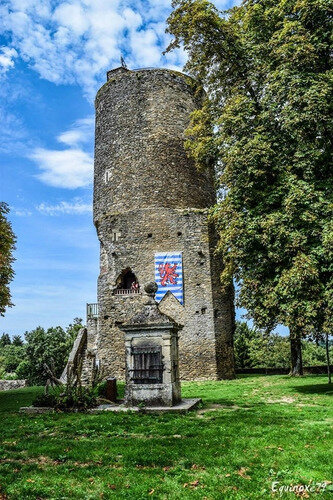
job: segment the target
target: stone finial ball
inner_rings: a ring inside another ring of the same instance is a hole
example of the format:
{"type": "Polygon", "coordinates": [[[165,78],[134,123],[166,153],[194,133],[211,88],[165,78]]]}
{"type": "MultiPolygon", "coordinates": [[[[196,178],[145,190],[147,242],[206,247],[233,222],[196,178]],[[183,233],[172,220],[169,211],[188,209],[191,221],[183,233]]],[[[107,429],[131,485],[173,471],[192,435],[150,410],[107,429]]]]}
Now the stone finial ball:
{"type": "Polygon", "coordinates": [[[157,286],[156,282],[150,282],[146,284],[144,288],[146,293],[149,295],[155,295],[158,289],[158,284],[157,286]]]}

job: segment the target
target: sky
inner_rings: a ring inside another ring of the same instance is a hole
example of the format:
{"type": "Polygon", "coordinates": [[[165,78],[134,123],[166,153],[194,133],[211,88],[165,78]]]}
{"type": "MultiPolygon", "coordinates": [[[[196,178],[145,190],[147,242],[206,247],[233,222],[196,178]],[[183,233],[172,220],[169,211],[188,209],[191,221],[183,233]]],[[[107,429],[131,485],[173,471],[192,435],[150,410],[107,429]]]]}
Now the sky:
{"type": "MultiPolygon", "coordinates": [[[[76,317],[85,318],[85,304],[96,301],[96,285],[99,268],[99,246],[92,220],[92,190],[94,123],[94,98],[97,90],[106,80],[106,70],[119,66],[120,56],[124,57],[129,68],[152,67],[163,67],[181,70],[186,61],[186,53],[181,49],[166,55],[161,55],[171,39],[165,32],[166,20],[171,10],[170,0],[70,0],[66,1],[46,0],[1,0],[0,8],[0,199],[8,203],[10,208],[9,218],[17,238],[14,267],[15,277],[11,285],[13,307],[8,309],[4,318],[0,318],[0,333],[21,334],[40,325],[46,328],[57,325],[66,326],[76,317]]],[[[221,9],[227,9],[238,0],[216,0],[215,5],[221,9]]]]}

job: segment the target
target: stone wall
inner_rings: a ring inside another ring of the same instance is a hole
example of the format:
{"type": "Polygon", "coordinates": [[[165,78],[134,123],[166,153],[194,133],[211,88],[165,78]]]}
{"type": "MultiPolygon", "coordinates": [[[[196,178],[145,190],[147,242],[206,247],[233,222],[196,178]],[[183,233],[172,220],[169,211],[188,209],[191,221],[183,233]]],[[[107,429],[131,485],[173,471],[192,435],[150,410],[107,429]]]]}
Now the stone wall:
{"type": "Polygon", "coordinates": [[[17,389],[22,388],[27,386],[28,384],[27,380],[0,380],[0,391],[4,391],[17,389]]]}
{"type": "Polygon", "coordinates": [[[180,73],[167,70],[142,70],[133,72],[120,68],[108,74],[109,80],[99,91],[96,98],[96,116],[94,180],[94,220],[97,225],[105,214],[134,210],[138,208],[164,207],[171,208],[204,208],[213,204],[215,200],[215,194],[212,171],[199,172],[184,150],[185,131],[188,126],[190,113],[201,105],[202,94],[197,95],[194,81],[180,73]]]}
{"type": "Polygon", "coordinates": [[[127,321],[142,305],[142,295],[112,295],[117,279],[124,269],[129,268],[134,272],[142,289],[144,284],[154,280],[154,252],[178,251],[183,253],[184,303],[183,307],[171,294],[165,296],[160,304],[160,310],[185,326],[179,336],[180,375],[183,380],[201,379],[228,378],[233,376],[232,336],[234,317],[232,292],[223,295],[218,284],[220,267],[213,254],[212,236],[207,220],[207,210],[143,209],[103,218],[98,228],[99,237],[102,243],[103,258],[101,262],[101,272],[98,283],[99,318],[97,348],[98,356],[110,375],[123,378],[125,362],[123,334],[118,326],[127,321]],[[116,242],[110,236],[115,232],[121,235],[116,242]]]}
{"type": "Polygon", "coordinates": [[[100,275],[98,281],[98,302],[99,310],[96,347],[98,357],[109,375],[124,379],[124,338],[119,326],[137,312],[142,305],[142,295],[117,296],[113,294],[117,280],[124,270],[130,268],[137,278],[141,287],[154,279],[154,253],[159,252],[183,252],[184,306],[171,295],[164,296],[159,308],[184,326],[179,339],[180,375],[183,380],[225,378],[234,377],[234,365],[232,349],[232,336],[234,324],[233,291],[222,295],[219,282],[221,264],[215,256],[216,234],[207,221],[208,208],[216,201],[212,170],[199,172],[184,150],[185,131],[189,123],[189,114],[201,105],[203,95],[197,91],[195,82],[181,73],[167,70],[151,70],[129,71],[122,67],[108,73],[108,81],[99,91],[96,98],[96,122],[94,190],[94,221],[101,246],[100,263],[100,275]]]}

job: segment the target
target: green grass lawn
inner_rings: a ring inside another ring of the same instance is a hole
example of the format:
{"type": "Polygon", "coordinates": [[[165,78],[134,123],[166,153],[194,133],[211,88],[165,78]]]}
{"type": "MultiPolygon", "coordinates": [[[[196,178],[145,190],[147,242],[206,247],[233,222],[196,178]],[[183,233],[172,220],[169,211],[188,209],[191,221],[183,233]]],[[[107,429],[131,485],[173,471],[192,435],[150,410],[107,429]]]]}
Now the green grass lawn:
{"type": "MultiPolygon", "coordinates": [[[[184,383],[182,389],[183,397],[201,397],[204,402],[202,409],[183,415],[166,414],[162,415],[126,414],[67,414],[29,415],[17,413],[20,406],[29,405],[42,388],[32,388],[0,393],[0,499],[123,499],[227,499],[280,498],[279,491],[272,495],[271,486],[273,481],[278,481],[277,489],[282,486],[329,482],[332,478],[332,442],[331,438],[332,410],[332,386],[327,385],[325,376],[311,376],[295,379],[284,376],[244,376],[233,381],[184,383]]],[[[332,497],[332,485],[328,485],[325,492],[303,494],[318,499],[332,497]]],[[[296,498],[294,493],[283,494],[281,498],[296,498]]]]}

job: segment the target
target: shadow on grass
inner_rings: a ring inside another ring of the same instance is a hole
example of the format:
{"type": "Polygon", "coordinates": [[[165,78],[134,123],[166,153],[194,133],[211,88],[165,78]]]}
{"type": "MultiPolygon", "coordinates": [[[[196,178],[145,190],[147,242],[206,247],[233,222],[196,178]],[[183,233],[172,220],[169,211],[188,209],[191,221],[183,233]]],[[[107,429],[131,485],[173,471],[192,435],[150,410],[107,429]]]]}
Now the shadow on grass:
{"type": "Polygon", "coordinates": [[[333,384],[327,384],[313,384],[298,386],[294,386],[293,389],[296,393],[297,392],[304,394],[333,394],[333,384]]]}
{"type": "Polygon", "coordinates": [[[21,406],[31,406],[32,402],[38,395],[43,393],[45,387],[39,386],[33,386],[14,390],[4,391],[0,391],[0,413],[17,412],[21,406]]]}

